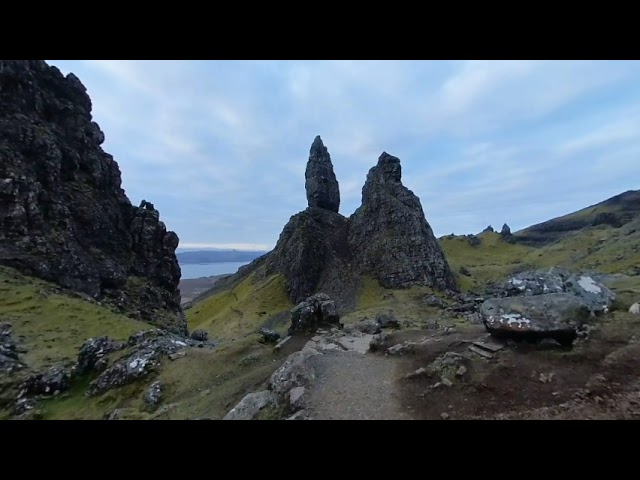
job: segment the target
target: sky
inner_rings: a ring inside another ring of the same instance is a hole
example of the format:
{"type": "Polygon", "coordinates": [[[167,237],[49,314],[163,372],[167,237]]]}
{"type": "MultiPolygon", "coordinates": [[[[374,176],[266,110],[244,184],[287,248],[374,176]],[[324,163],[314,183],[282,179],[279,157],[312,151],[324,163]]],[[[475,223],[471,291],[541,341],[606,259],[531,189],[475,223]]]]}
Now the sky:
{"type": "Polygon", "coordinates": [[[93,117],[105,134],[104,148],[119,164],[126,194],[135,205],[144,199],[154,204],[168,228],[178,233],[181,248],[272,249],[289,217],[307,207],[304,173],[312,140],[320,134],[331,156],[341,193],[340,214],[350,216],[361,203],[361,191],[367,173],[384,150],[401,159],[403,184],[420,198],[426,217],[436,235],[477,233],[490,224],[498,230],[506,222],[513,231],[592,205],[627,190],[640,188],[640,62],[636,61],[265,61],[221,61],[49,60],[65,74],[73,72],[86,87],[93,103],[93,117]]]}

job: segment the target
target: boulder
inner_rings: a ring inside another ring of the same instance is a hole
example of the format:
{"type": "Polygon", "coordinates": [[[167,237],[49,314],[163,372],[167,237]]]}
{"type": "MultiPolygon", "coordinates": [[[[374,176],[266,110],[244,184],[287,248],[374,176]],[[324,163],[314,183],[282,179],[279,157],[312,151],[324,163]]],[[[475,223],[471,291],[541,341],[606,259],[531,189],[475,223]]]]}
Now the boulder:
{"type": "Polygon", "coordinates": [[[134,382],[146,377],[157,369],[162,357],[170,357],[182,352],[187,348],[189,339],[158,329],[153,329],[139,332],[131,336],[127,342],[132,351],[104,371],[94,380],[90,383],[87,395],[91,396],[101,394],[113,388],[120,387],[134,382]]]}
{"type": "Polygon", "coordinates": [[[301,351],[296,352],[289,356],[282,366],[275,371],[270,378],[269,387],[270,391],[276,396],[276,403],[283,405],[288,405],[289,397],[289,393],[293,388],[307,386],[315,377],[315,369],[309,360],[320,353],[312,348],[306,348],[301,351]]]}
{"type": "Polygon", "coordinates": [[[389,314],[381,314],[376,317],[376,322],[381,329],[388,328],[399,328],[399,323],[397,319],[393,315],[389,314]]]}
{"type": "Polygon", "coordinates": [[[513,276],[494,289],[499,296],[532,296],[555,293],[565,293],[576,296],[588,304],[595,313],[606,313],[610,308],[617,295],[593,276],[585,273],[573,273],[566,269],[557,267],[546,270],[537,270],[521,272],[513,276]]]}
{"type": "Polygon", "coordinates": [[[301,332],[314,332],[319,326],[329,324],[338,324],[339,318],[335,304],[327,294],[319,293],[309,297],[291,310],[291,326],[289,330],[289,334],[301,332]]]}
{"type": "Polygon", "coordinates": [[[12,325],[8,322],[2,322],[0,325],[0,372],[9,373],[25,368],[25,366],[19,359],[18,349],[17,344],[12,335],[11,329],[12,325]]]}
{"type": "Polygon", "coordinates": [[[208,332],[202,329],[195,329],[191,334],[190,338],[193,340],[197,341],[206,342],[208,339],[208,332]]]}
{"type": "Polygon", "coordinates": [[[43,372],[31,375],[23,384],[22,389],[23,393],[29,395],[53,395],[64,391],[70,388],[71,384],[71,372],[64,368],[59,366],[53,366],[43,372]]]}
{"type": "Polygon", "coordinates": [[[259,331],[262,337],[261,340],[262,343],[271,344],[277,344],[280,339],[280,334],[279,334],[273,330],[265,328],[260,328],[259,331]]]}
{"type": "Polygon", "coordinates": [[[447,307],[447,303],[438,297],[432,294],[431,295],[427,295],[424,300],[426,305],[428,306],[435,307],[443,309],[447,307]]]}
{"type": "Polygon", "coordinates": [[[495,336],[517,340],[537,341],[546,338],[551,338],[564,345],[570,345],[577,337],[577,328],[588,321],[593,314],[590,306],[581,299],[573,295],[562,293],[555,293],[534,296],[495,298],[486,301],[481,308],[481,313],[484,325],[488,332],[495,336]]]}
{"type": "Polygon", "coordinates": [[[101,372],[105,370],[108,365],[106,356],[111,352],[120,350],[126,347],[124,343],[111,340],[106,336],[90,338],[84,342],[80,349],[75,369],[76,373],[81,375],[89,373],[93,371],[101,372]]]}
{"type": "Polygon", "coordinates": [[[640,302],[637,302],[630,306],[629,312],[630,314],[639,315],[640,315],[640,302]]]}
{"type": "Polygon", "coordinates": [[[271,391],[266,390],[247,394],[232,410],[227,413],[223,420],[252,420],[256,418],[260,411],[269,406],[274,404],[276,399],[274,395],[271,391]]]}

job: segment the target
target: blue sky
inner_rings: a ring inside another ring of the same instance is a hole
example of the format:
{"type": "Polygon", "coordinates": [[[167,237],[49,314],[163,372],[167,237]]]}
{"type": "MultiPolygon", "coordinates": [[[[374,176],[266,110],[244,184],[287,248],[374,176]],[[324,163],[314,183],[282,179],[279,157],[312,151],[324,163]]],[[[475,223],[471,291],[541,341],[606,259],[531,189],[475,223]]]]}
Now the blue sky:
{"type": "Polygon", "coordinates": [[[329,150],[340,186],[342,214],[349,216],[359,205],[366,174],[383,150],[401,159],[404,184],[420,197],[427,218],[436,235],[477,233],[489,224],[499,229],[506,221],[513,231],[588,206],[627,190],[640,188],[640,61],[183,61],[49,60],[64,73],[74,72],[87,88],[93,103],[93,116],[107,136],[103,148],[119,162],[125,191],[135,205],[144,199],[154,203],[167,227],[179,233],[181,247],[272,248],[290,216],[306,208],[304,173],[311,143],[318,133],[329,150]]]}

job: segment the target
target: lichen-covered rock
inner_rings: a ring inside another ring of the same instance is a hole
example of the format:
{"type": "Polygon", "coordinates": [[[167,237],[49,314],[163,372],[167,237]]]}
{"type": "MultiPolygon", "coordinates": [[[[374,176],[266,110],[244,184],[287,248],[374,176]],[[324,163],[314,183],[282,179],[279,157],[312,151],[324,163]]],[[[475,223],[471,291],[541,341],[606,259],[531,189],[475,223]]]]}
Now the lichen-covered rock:
{"type": "Polygon", "coordinates": [[[585,301],[595,313],[608,311],[616,297],[615,293],[589,274],[573,273],[563,268],[555,267],[550,269],[521,272],[508,279],[495,290],[499,296],[532,296],[553,293],[565,293],[573,295],[585,301]]]}
{"type": "Polygon", "coordinates": [[[40,60],[1,60],[0,65],[0,206],[0,262],[26,273],[108,302],[126,313],[181,333],[186,333],[186,324],[180,315],[179,266],[175,255],[178,239],[175,233],[167,231],[153,205],[143,201],[140,207],[133,206],[121,187],[121,175],[117,162],[100,148],[105,138],[99,126],[92,120],[90,99],[80,80],[72,74],[65,76],[57,69],[40,60]]]}
{"type": "Polygon", "coordinates": [[[457,285],[444,254],[425,217],[420,201],[417,196],[402,184],[400,160],[384,152],[380,157],[377,165],[369,171],[362,193],[362,204],[350,218],[349,243],[361,271],[375,277],[383,287],[394,288],[416,285],[426,285],[449,291],[457,291],[457,285]]]}
{"type": "Polygon", "coordinates": [[[535,341],[550,337],[563,345],[570,345],[577,337],[577,329],[583,324],[589,321],[593,314],[590,306],[581,299],[573,295],[562,293],[553,293],[541,295],[522,297],[510,297],[489,299],[480,307],[484,325],[488,332],[499,337],[535,341]]]}
{"type": "Polygon", "coordinates": [[[71,385],[72,376],[70,371],[60,366],[53,366],[43,372],[31,375],[22,385],[22,390],[23,394],[32,395],[53,395],[68,390],[71,385]]]}
{"type": "Polygon", "coordinates": [[[289,334],[304,332],[314,332],[319,326],[329,324],[336,324],[340,321],[335,304],[327,294],[319,293],[309,297],[291,310],[291,326],[289,330],[289,334]]]}
{"type": "Polygon", "coordinates": [[[630,306],[629,312],[630,314],[639,315],[640,315],[640,302],[637,302],[630,306]]]}
{"type": "Polygon", "coordinates": [[[339,212],[340,199],[339,184],[334,173],[333,167],[330,156],[320,137],[316,136],[310,150],[310,154],[305,173],[305,185],[307,198],[309,207],[317,207],[335,212],[339,212]]]}
{"type": "Polygon", "coordinates": [[[232,410],[227,413],[223,420],[252,420],[256,418],[260,411],[269,406],[274,404],[276,400],[275,396],[271,391],[266,390],[247,394],[232,410]]]}
{"type": "Polygon", "coordinates": [[[356,331],[367,334],[377,334],[381,332],[381,327],[378,322],[372,319],[365,319],[348,326],[344,330],[348,333],[352,333],[356,331]]]}
{"type": "Polygon", "coordinates": [[[159,329],[154,329],[136,333],[130,337],[127,343],[129,347],[133,347],[133,351],[113,364],[92,381],[87,392],[89,396],[101,394],[111,389],[132,383],[146,377],[157,369],[163,356],[169,357],[188,347],[188,339],[159,329]]]}
{"type": "Polygon", "coordinates": [[[146,405],[151,408],[155,408],[158,404],[160,400],[163,388],[161,382],[155,380],[149,387],[145,392],[143,398],[146,405]]]}
{"type": "Polygon", "coordinates": [[[84,342],[79,351],[77,363],[75,369],[78,374],[85,374],[94,371],[100,372],[105,370],[108,364],[107,354],[123,349],[125,345],[124,343],[111,340],[106,336],[101,337],[91,338],[84,342]]]}

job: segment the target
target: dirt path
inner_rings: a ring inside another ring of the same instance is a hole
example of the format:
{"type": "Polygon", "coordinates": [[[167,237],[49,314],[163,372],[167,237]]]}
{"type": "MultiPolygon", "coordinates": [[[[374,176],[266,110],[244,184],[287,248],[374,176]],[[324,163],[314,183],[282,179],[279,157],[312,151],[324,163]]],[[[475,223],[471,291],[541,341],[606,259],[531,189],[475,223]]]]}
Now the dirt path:
{"type": "Polygon", "coordinates": [[[412,419],[410,412],[402,406],[395,387],[397,363],[394,358],[348,352],[337,352],[314,357],[312,361],[316,374],[316,380],[309,390],[306,410],[308,417],[318,420],[324,419],[345,420],[371,420],[412,419]]]}

